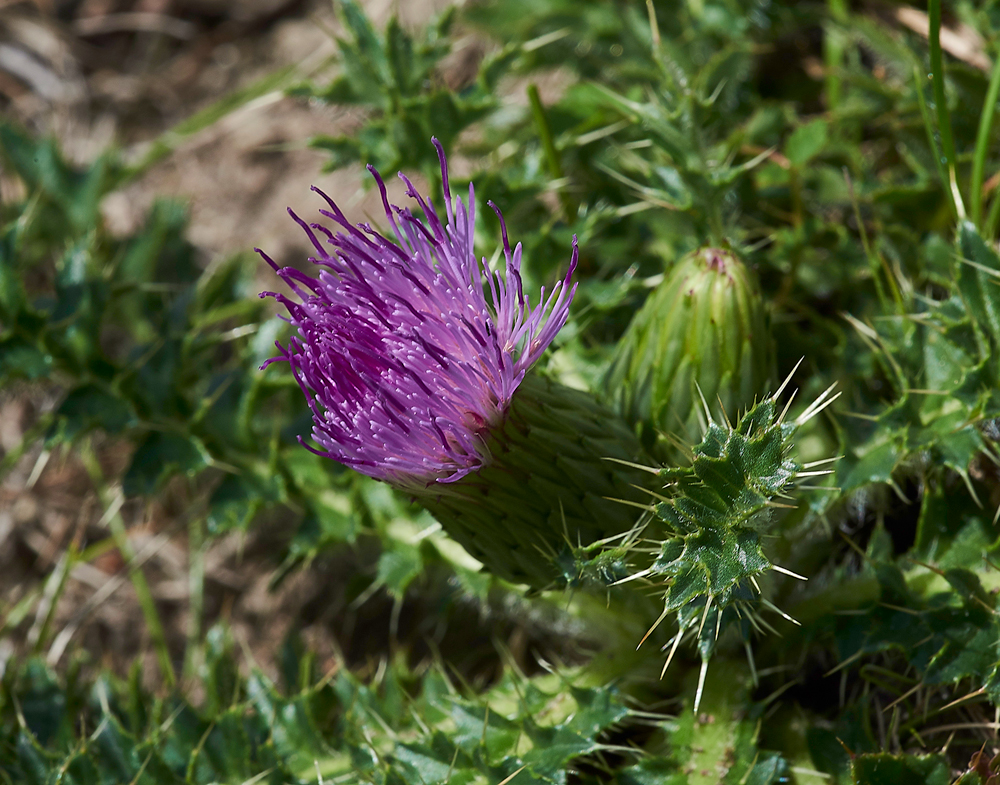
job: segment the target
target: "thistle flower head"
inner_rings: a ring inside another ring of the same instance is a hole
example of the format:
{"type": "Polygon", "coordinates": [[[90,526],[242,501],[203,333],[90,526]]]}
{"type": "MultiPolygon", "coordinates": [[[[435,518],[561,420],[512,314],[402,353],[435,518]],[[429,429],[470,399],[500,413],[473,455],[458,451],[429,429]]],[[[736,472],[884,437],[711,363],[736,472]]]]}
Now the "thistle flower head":
{"type": "Polygon", "coordinates": [[[352,225],[331,198],[314,187],[330,208],[319,212],[336,224],[335,232],[318,223],[308,224],[289,209],[316,249],[317,277],[278,264],[256,249],[298,297],[297,301],[279,293],[261,292],[282,302],[297,333],[262,368],[275,361],[287,361],[313,412],[315,452],[400,487],[417,489],[433,483],[455,481],[490,461],[483,435],[503,421],[517,387],[565,323],[576,286],[569,283],[579,257],[575,239],[568,274],[532,307],[520,277],[521,244],[511,249],[502,215],[490,202],[501,223],[505,264],[503,276],[474,254],[475,213],[474,190],[470,183],[467,203],[451,194],[444,150],[435,138],[442,170],[445,222],[403,173],[399,175],[425,217],[389,203],[384,182],[372,166],[368,167],[379,188],[393,241],[366,224],[352,225]]]}

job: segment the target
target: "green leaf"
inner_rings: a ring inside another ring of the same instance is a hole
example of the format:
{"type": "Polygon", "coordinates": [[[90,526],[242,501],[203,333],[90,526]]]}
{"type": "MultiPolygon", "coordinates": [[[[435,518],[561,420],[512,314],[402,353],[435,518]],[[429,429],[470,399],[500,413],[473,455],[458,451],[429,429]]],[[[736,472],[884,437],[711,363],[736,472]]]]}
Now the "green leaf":
{"type": "Polygon", "coordinates": [[[20,254],[20,240],[23,234],[21,222],[16,222],[0,229],[0,322],[10,325],[15,322],[19,314],[27,306],[27,297],[18,268],[18,261],[20,254]]]}
{"type": "Polygon", "coordinates": [[[466,704],[464,701],[454,700],[449,714],[455,725],[455,732],[450,736],[453,742],[470,755],[481,749],[488,763],[514,754],[521,731],[518,725],[495,712],[488,712],[484,707],[466,704]]]}
{"type": "Polygon", "coordinates": [[[950,768],[946,759],[940,755],[917,756],[909,755],[893,755],[884,753],[858,755],[852,761],[851,768],[854,785],[950,785],[950,768]]]}
{"type": "Polygon", "coordinates": [[[30,192],[42,194],[61,209],[69,228],[79,233],[93,229],[98,222],[99,206],[102,197],[112,186],[112,159],[109,154],[102,155],[86,170],[71,167],[62,157],[53,139],[34,140],[10,123],[0,123],[0,154],[24,181],[30,192]]]}
{"type": "Polygon", "coordinates": [[[123,479],[123,490],[127,496],[144,495],[152,495],[167,479],[180,472],[192,477],[210,463],[209,459],[204,449],[196,439],[157,431],[152,431],[138,445],[123,479]]]}
{"type": "Polygon", "coordinates": [[[827,144],[829,127],[827,122],[823,120],[816,120],[796,128],[786,141],[785,148],[785,154],[791,163],[798,168],[804,166],[811,160],[820,153],[827,144]]]}
{"type": "Polygon", "coordinates": [[[136,423],[135,415],[129,403],[99,385],[91,383],[76,387],[68,393],[56,411],[56,420],[49,432],[50,437],[62,441],[73,441],[83,434],[98,428],[109,434],[117,434],[136,423]]]}
{"type": "Polygon", "coordinates": [[[971,315],[986,335],[990,336],[995,347],[1000,345],[1000,256],[980,236],[972,223],[965,220],[959,227],[959,244],[964,259],[958,262],[958,287],[971,315]]]}
{"type": "Polygon", "coordinates": [[[234,529],[246,531],[256,514],[262,507],[266,500],[276,500],[276,493],[265,484],[251,477],[243,475],[227,475],[213,493],[210,499],[206,523],[208,531],[214,537],[234,529]]]}
{"type": "Polygon", "coordinates": [[[419,547],[410,546],[398,541],[394,541],[389,549],[385,550],[378,559],[376,582],[384,587],[395,598],[402,599],[408,586],[423,571],[423,561],[419,547]]]}
{"type": "Polygon", "coordinates": [[[48,376],[52,367],[52,357],[41,350],[35,345],[19,337],[14,336],[0,339],[0,381],[19,379],[36,380],[48,376]]]}
{"type": "Polygon", "coordinates": [[[837,483],[845,492],[874,483],[886,483],[890,482],[900,456],[899,445],[889,441],[868,449],[862,454],[847,455],[837,466],[837,483]]]}

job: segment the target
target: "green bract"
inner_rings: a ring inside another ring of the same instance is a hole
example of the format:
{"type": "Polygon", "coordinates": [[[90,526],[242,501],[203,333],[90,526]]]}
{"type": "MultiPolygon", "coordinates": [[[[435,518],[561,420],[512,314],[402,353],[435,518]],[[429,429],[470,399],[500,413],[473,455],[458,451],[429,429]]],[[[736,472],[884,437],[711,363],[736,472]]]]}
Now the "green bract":
{"type": "Polygon", "coordinates": [[[704,429],[698,390],[714,408],[718,400],[730,415],[751,404],[757,396],[765,392],[773,377],[774,355],[765,306],[751,272],[731,251],[704,247],[680,260],[651,294],[634,318],[617,346],[602,386],[606,395],[629,423],[642,424],[645,443],[664,442],[663,434],[674,434],[686,441],[695,441],[704,429]]]}
{"type": "Polygon", "coordinates": [[[441,522],[447,532],[496,575],[505,579],[542,588],[562,582],[557,558],[575,547],[630,530],[638,516],[632,507],[615,500],[636,498],[637,492],[632,486],[650,475],[612,460],[633,461],[641,456],[640,446],[625,424],[586,393],[568,388],[546,378],[528,375],[521,384],[502,426],[486,435],[491,462],[455,482],[433,484],[417,498],[441,522]]]}

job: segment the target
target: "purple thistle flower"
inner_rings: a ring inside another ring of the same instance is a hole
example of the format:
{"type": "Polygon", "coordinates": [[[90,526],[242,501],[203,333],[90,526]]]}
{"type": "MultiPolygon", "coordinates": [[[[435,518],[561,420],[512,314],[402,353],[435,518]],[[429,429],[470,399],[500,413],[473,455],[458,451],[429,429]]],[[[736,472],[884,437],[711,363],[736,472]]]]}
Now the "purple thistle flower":
{"type": "Polygon", "coordinates": [[[287,361],[313,412],[313,439],[323,449],[306,448],[399,487],[417,490],[436,482],[452,482],[491,462],[483,435],[503,422],[516,389],[566,321],[576,285],[569,286],[579,255],[575,236],[568,273],[547,295],[542,287],[538,305],[532,308],[520,277],[521,244],[511,250],[503,217],[495,204],[488,202],[501,221],[506,274],[495,272],[474,253],[474,190],[470,183],[467,204],[450,193],[446,158],[441,144],[433,138],[441,164],[447,223],[442,223],[432,204],[421,196],[403,173],[399,175],[426,217],[421,221],[408,209],[389,204],[384,182],[372,165],[368,166],[381,192],[384,209],[397,241],[384,237],[367,224],[352,225],[331,198],[313,186],[331,208],[319,212],[340,226],[335,234],[321,224],[308,224],[289,209],[290,215],[306,232],[319,255],[309,259],[320,268],[317,278],[278,264],[255,248],[299,298],[298,302],[276,292],[261,292],[283,303],[297,332],[262,369],[274,361],[287,361]]]}

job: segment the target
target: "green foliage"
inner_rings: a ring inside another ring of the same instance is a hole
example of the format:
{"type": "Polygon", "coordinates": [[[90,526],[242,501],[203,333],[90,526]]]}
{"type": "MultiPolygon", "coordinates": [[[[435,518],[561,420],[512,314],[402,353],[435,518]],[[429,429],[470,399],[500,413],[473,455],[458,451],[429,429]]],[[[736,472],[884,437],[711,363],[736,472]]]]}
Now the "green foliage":
{"type": "MultiPolygon", "coordinates": [[[[652,774],[679,783],[689,781],[683,772],[690,760],[686,754],[666,754],[618,746],[611,738],[640,720],[617,689],[586,687],[580,673],[567,672],[528,679],[510,672],[481,696],[456,689],[442,670],[435,667],[419,678],[398,665],[387,668],[376,684],[364,684],[342,668],[318,680],[311,659],[295,662],[285,691],[258,672],[240,677],[222,629],[208,632],[207,656],[199,680],[205,696],[198,706],[177,695],[155,698],[144,692],[134,677],[123,683],[107,678],[91,683],[73,677],[64,682],[34,659],[6,675],[0,695],[0,765],[11,783],[100,783],[324,782],[345,776],[364,783],[499,782],[517,773],[527,783],[561,783],[572,769],[586,782],[647,782],[652,774]]],[[[724,721],[706,730],[689,712],[676,720],[646,717],[662,743],[663,739],[704,738],[707,730],[722,732],[718,753],[730,750],[735,759],[724,766],[731,776],[752,776],[755,783],[774,783],[783,769],[779,756],[758,754],[752,735],[735,729],[747,723],[724,721]]]]}
{"type": "Polygon", "coordinates": [[[322,507],[311,489],[324,487],[328,504],[339,495],[346,500],[359,482],[332,463],[306,459],[297,447],[295,422],[308,411],[287,378],[271,380],[257,369],[269,355],[281,322],[269,321],[252,283],[256,263],[250,256],[238,255],[200,270],[193,247],[183,238],[187,214],[177,203],[157,202],[137,234],[119,239],[106,233],[96,207],[112,185],[106,158],[81,171],[62,161],[51,141],[35,141],[11,126],[0,128],[0,151],[20,175],[30,193],[24,201],[5,209],[0,274],[6,282],[0,302],[0,381],[59,385],[65,390],[50,419],[45,441],[51,446],[79,443],[96,432],[129,440],[135,446],[122,482],[126,496],[152,496],[172,477],[182,475],[211,490],[209,519],[211,532],[247,526],[257,509],[280,502],[294,504],[323,519],[322,507]]]}
{"type": "Polygon", "coordinates": [[[383,34],[376,30],[355,0],[336,0],[341,21],[350,38],[338,38],[342,73],[328,84],[320,87],[305,83],[290,89],[293,95],[309,96],[331,104],[363,106],[371,110],[373,115],[359,134],[314,137],[311,145],[330,153],[329,170],[358,162],[370,164],[383,171],[393,171],[405,165],[418,167],[434,181],[438,167],[437,158],[426,142],[434,135],[448,148],[462,131],[497,105],[493,93],[493,72],[503,68],[504,55],[483,67],[478,81],[459,91],[453,91],[443,85],[437,69],[452,47],[449,33],[455,17],[456,7],[450,7],[433,21],[415,38],[402,27],[396,17],[391,17],[383,34]]]}
{"type": "Polygon", "coordinates": [[[852,775],[856,785],[937,785],[948,785],[951,781],[949,768],[946,761],[940,756],[922,756],[879,754],[857,756],[851,763],[852,775]]]}

